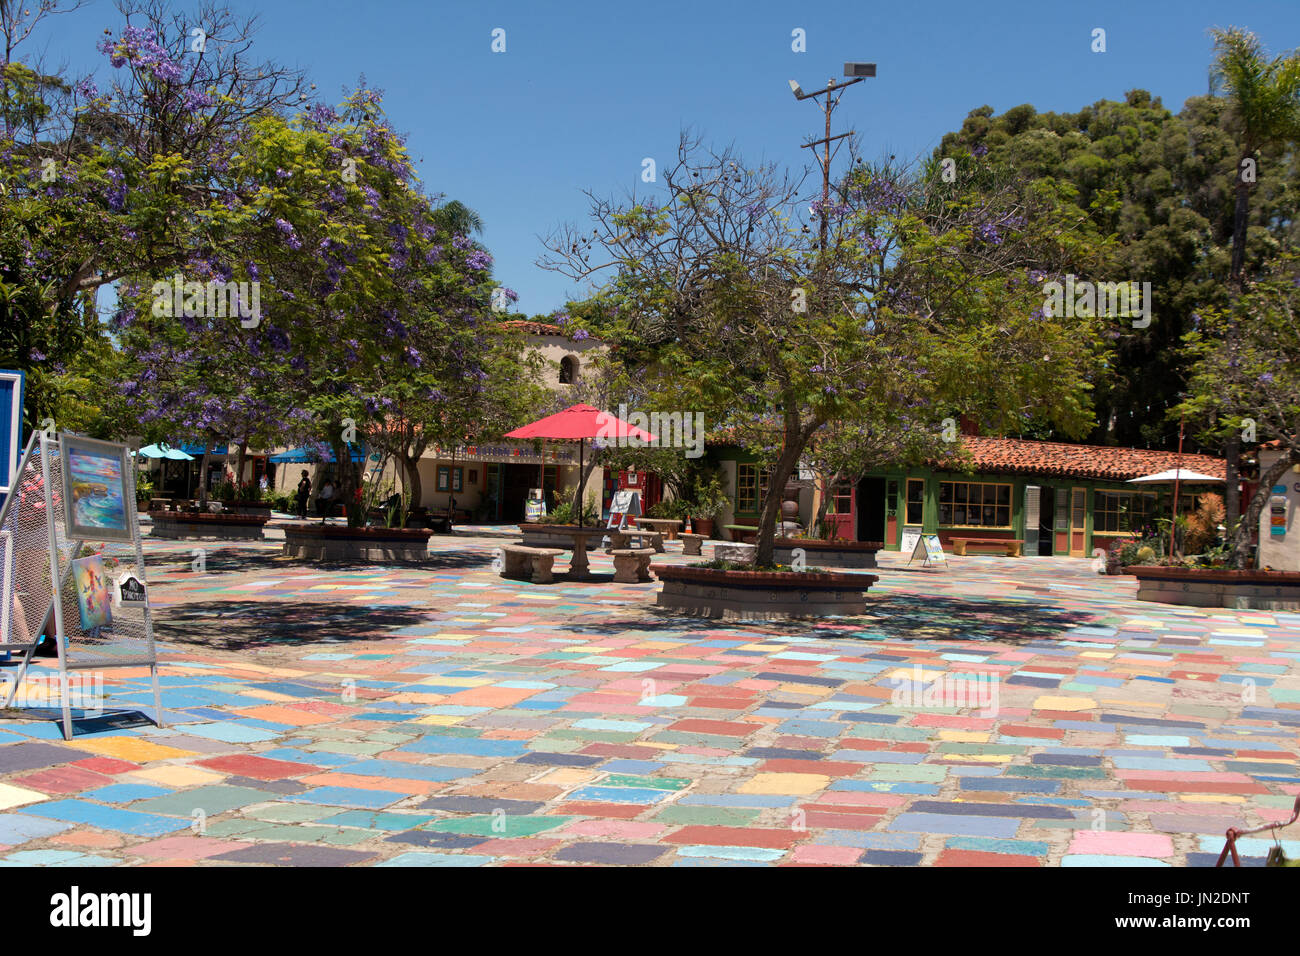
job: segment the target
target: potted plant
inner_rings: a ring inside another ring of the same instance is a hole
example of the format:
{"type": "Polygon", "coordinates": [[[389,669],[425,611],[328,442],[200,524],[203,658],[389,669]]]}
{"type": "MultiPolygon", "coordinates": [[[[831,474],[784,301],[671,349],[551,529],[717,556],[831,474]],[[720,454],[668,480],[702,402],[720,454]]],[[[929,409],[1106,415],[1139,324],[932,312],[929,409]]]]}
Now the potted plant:
{"type": "Polygon", "coordinates": [[[713,535],[716,521],[730,506],[730,498],[723,486],[721,479],[715,474],[697,482],[689,511],[695,533],[703,534],[710,537],[713,535]]]}

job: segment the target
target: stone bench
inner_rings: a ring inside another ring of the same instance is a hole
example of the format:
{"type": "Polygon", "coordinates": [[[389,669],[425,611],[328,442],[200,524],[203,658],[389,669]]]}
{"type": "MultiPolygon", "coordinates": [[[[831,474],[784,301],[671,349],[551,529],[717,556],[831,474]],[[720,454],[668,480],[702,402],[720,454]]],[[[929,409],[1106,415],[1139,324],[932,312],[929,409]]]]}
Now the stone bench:
{"type": "Polygon", "coordinates": [[[502,549],[504,560],[500,576],[509,578],[530,579],[535,583],[550,583],[554,581],[553,566],[555,558],[564,552],[560,549],[538,548],[521,545],[504,545],[502,549]]]}
{"type": "Polygon", "coordinates": [[[955,537],[951,539],[955,555],[966,556],[968,546],[1003,548],[1007,557],[1020,557],[1023,541],[1018,539],[955,537]]]}
{"type": "Polygon", "coordinates": [[[683,532],[678,535],[683,543],[683,554],[699,556],[702,555],[701,547],[703,543],[708,537],[707,535],[683,532]]]}
{"type": "Polygon", "coordinates": [[[612,552],[617,549],[626,549],[631,547],[631,539],[638,539],[638,549],[648,546],[655,552],[664,553],[663,532],[644,530],[633,528],[623,529],[611,529],[608,534],[609,542],[606,552],[612,552]]]}
{"type": "Polygon", "coordinates": [[[620,583],[633,583],[644,582],[652,580],[649,568],[651,556],[655,553],[654,549],[648,548],[638,549],[616,549],[612,551],[614,568],[614,581],[620,583]]]}

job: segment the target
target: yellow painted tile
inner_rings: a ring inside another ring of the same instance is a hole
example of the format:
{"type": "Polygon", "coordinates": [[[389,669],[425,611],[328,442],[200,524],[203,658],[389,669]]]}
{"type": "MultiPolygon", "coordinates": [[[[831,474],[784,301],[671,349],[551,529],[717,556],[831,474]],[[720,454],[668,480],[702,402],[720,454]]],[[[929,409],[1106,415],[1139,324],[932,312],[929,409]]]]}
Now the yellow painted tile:
{"type": "Polygon", "coordinates": [[[940,731],[938,736],[940,740],[957,742],[986,743],[991,735],[987,732],[969,731],[950,729],[944,729],[940,731]]]}
{"type": "Polygon", "coordinates": [[[465,715],[430,715],[411,721],[418,724],[425,724],[441,726],[452,726],[465,719],[465,715]]]}
{"type": "Polygon", "coordinates": [[[960,758],[964,761],[968,761],[990,763],[1006,763],[1012,761],[1012,755],[1000,754],[963,754],[960,758]]]}
{"type": "Polygon", "coordinates": [[[1246,802],[1247,798],[1241,795],[1219,794],[1181,794],[1178,799],[1191,803],[1235,803],[1240,804],[1246,802]]]}
{"type": "Polygon", "coordinates": [[[825,775],[817,774],[787,773],[760,773],[739,787],[736,792],[750,794],[808,795],[818,792],[828,786],[831,778],[825,775]]]}
{"type": "Polygon", "coordinates": [[[1032,709],[1039,710],[1072,711],[1080,711],[1093,709],[1097,708],[1097,703],[1089,698],[1044,695],[1035,699],[1032,709]]]}
{"type": "Polygon", "coordinates": [[[188,787],[216,783],[226,778],[224,774],[192,766],[165,765],[149,769],[131,772],[128,776],[171,787],[188,787]]]}
{"type": "Polygon", "coordinates": [[[69,746],[90,752],[138,763],[166,760],[181,757],[197,756],[195,752],[153,743],[139,738],[129,737],[102,737],[69,742],[69,746]]]}
{"type": "Polygon", "coordinates": [[[924,682],[931,682],[944,676],[947,672],[942,670],[928,670],[922,669],[918,671],[908,668],[897,668],[887,676],[892,680],[905,680],[909,681],[918,680],[924,682]]]}
{"type": "Polygon", "coordinates": [[[10,808],[50,799],[47,794],[8,784],[0,783],[0,810],[6,810],[10,808]]]}
{"type": "Polygon", "coordinates": [[[1115,657],[1115,652],[1089,651],[1084,651],[1079,656],[1081,657],[1099,659],[1109,659],[1115,657]]]}
{"type": "Polygon", "coordinates": [[[534,778],[529,782],[544,783],[564,787],[583,785],[597,778],[602,773],[578,768],[553,768],[534,778]]]}

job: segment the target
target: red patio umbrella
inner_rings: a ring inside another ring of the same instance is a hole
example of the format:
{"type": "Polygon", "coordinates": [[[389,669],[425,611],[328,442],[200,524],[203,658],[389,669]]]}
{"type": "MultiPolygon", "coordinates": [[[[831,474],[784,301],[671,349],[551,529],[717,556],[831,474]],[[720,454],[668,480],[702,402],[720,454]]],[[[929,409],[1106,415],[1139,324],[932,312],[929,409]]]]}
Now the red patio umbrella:
{"type": "Polygon", "coordinates": [[[580,445],[578,504],[578,524],[582,527],[582,505],[585,482],[584,453],[586,439],[635,438],[649,443],[656,440],[655,436],[628,423],[614,415],[586,404],[576,404],[566,409],[509,432],[503,437],[525,439],[578,440],[580,445]]]}

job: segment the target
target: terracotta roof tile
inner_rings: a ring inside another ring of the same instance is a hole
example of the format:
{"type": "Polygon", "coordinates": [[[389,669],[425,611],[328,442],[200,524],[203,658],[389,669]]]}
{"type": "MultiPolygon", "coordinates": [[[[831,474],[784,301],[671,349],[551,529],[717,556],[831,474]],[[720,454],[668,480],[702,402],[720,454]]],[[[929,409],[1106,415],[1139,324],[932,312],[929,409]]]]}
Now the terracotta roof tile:
{"type": "Polygon", "coordinates": [[[1179,467],[1218,477],[1225,477],[1226,464],[1224,459],[1207,455],[1156,450],[1046,442],[1023,439],[963,435],[960,440],[968,451],[977,472],[1022,473],[1051,476],[1116,480],[1122,481],[1179,467]]]}

